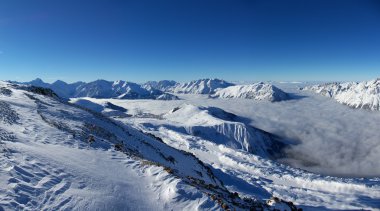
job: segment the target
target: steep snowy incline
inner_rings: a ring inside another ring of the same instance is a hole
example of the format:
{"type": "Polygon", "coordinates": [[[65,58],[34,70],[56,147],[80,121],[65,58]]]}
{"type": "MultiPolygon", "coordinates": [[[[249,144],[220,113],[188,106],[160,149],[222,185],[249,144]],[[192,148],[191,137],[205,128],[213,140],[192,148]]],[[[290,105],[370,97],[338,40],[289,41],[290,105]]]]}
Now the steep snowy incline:
{"type": "Polygon", "coordinates": [[[289,95],[280,89],[270,84],[264,83],[253,83],[255,84],[247,85],[238,85],[232,86],[222,89],[217,90],[214,94],[210,95],[210,97],[215,98],[239,98],[259,100],[266,100],[274,102],[278,101],[287,100],[290,98],[289,95]]]}
{"type": "MultiPolygon", "coordinates": [[[[170,147],[153,135],[144,133],[129,126],[115,122],[97,113],[91,112],[72,105],[63,103],[47,90],[34,88],[32,92],[19,89],[15,89],[13,85],[1,83],[0,104],[1,109],[0,142],[1,151],[0,164],[0,208],[7,210],[108,210],[132,209],[149,210],[178,210],[182,209],[191,210],[215,210],[227,207],[241,209],[245,209],[263,207],[270,210],[270,207],[259,201],[253,200],[245,201],[228,191],[214,174],[214,170],[204,164],[192,154],[170,147]]],[[[113,108],[117,105],[107,105],[113,108]]]]}
{"type": "Polygon", "coordinates": [[[380,110],[380,77],[379,79],[357,83],[353,82],[341,83],[331,83],[306,87],[305,86],[304,90],[310,90],[328,97],[332,97],[340,103],[347,105],[353,108],[359,108],[373,110],[380,110]]]}
{"type": "Polygon", "coordinates": [[[230,86],[234,85],[234,84],[218,79],[198,79],[200,80],[196,80],[185,83],[177,84],[174,86],[168,89],[169,92],[187,94],[210,94],[214,93],[216,89],[229,87],[230,86]]]}
{"type": "Polygon", "coordinates": [[[120,127],[108,120],[79,109],[63,104],[56,100],[20,90],[2,87],[10,91],[8,96],[1,95],[1,109],[2,123],[0,127],[2,154],[0,161],[1,168],[0,207],[6,210],[62,210],[66,209],[87,210],[104,209],[108,210],[135,209],[149,210],[156,209],[160,210],[185,208],[192,209],[204,208],[217,209],[218,205],[210,200],[208,196],[170,172],[178,170],[178,174],[183,174],[193,178],[203,178],[209,184],[221,185],[208,176],[208,168],[201,165],[197,159],[169,147],[137,131],[120,127]],[[204,173],[201,177],[196,172],[204,173]],[[152,160],[144,160],[145,156],[152,160]],[[165,165],[165,171],[161,164],[165,165]],[[173,166],[178,166],[181,170],[173,166]]]}

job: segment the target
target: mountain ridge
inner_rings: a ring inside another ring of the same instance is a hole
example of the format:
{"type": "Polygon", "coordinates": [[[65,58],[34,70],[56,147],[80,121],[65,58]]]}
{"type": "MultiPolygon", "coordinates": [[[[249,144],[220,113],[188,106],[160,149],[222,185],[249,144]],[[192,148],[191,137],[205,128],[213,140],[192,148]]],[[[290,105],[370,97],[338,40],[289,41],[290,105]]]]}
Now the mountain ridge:
{"type": "Polygon", "coordinates": [[[273,102],[281,101],[290,99],[289,95],[280,89],[273,85],[267,83],[262,82],[246,85],[240,85],[230,86],[226,88],[216,90],[215,94],[210,95],[211,98],[241,98],[246,99],[263,100],[267,100],[273,102]]]}
{"type": "Polygon", "coordinates": [[[63,98],[91,97],[96,98],[107,98],[130,99],[146,99],[169,100],[176,100],[180,99],[177,96],[155,89],[143,86],[137,83],[119,80],[115,81],[109,81],[101,79],[86,83],[84,82],[77,82],[69,84],[63,81],[59,80],[56,81],[51,84],[43,82],[41,79],[38,78],[32,81],[20,83],[20,84],[29,85],[52,89],[59,96],[63,98]]]}
{"type": "Polygon", "coordinates": [[[310,86],[304,88],[303,90],[308,91],[312,91],[318,94],[335,99],[336,101],[340,103],[356,109],[363,109],[376,111],[380,111],[380,78],[368,81],[356,82],[344,82],[342,83],[338,82],[328,83],[310,86]]]}

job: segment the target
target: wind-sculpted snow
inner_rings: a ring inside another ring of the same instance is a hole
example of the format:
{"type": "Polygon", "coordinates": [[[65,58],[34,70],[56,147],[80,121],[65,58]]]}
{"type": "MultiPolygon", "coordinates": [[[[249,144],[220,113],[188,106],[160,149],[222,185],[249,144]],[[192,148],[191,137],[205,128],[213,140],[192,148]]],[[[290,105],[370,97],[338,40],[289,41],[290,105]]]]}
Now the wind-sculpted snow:
{"type": "Polygon", "coordinates": [[[375,80],[368,81],[357,83],[353,82],[341,83],[331,83],[307,87],[303,90],[310,90],[328,97],[334,98],[336,100],[340,103],[347,105],[353,108],[359,108],[373,110],[380,110],[380,78],[375,80]]]}
{"type": "Polygon", "coordinates": [[[13,124],[17,123],[19,119],[19,115],[18,114],[15,110],[11,108],[10,104],[6,102],[0,100],[0,118],[3,124],[4,123],[9,124],[13,124]]]}
{"type": "Polygon", "coordinates": [[[234,85],[234,84],[218,79],[198,79],[200,80],[196,80],[185,83],[179,83],[174,86],[170,88],[168,88],[168,91],[175,93],[190,94],[210,94],[214,93],[216,89],[229,87],[230,86],[234,85]]]}
{"type": "Polygon", "coordinates": [[[0,94],[5,96],[9,96],[8,97],[12,95],[12,91],[9,89],[4,87],[0,87],[0,94]]]}
{"type": "MultiPolygon", "coordinates": [[[[263,201],[252,198],[241,198],[238,193],[234,194],[227,189],[219,178],[214,175],[214,169],[205,164],[192,154],[172,147],[164,143],[160,138],[104,116],[99,113],[70,104],[40,92],[33,92],[23,89],[12,89],[12,96],[0,96],[0,100],[11,105],[18,114],[17,124],[0,124],[0,135],[11,134],[15,136],[13,140],[1,139],[0,147],[6,149],[6,156],[0,156],[0,210],[154,210],[203,210],[236,209],[241,210],[258,209],[271,210],[270,206],[263,201]]],[[[104,103],[105,107],[120,110],[124,110],[114,104],[104,103]]],[[[292,203],[284,202],[290,210],[296,210],[292,203]]]]}
{"type": "Polygon", "coordinates": [[[262,83],[254,83],[256,84],[246,85],[238,85],[232,86],[222,89],[217,90],[215,93],[210,96],[213,98],[239,98],[259,100],[266,100],[274,102],[278,101],[287,100],[289,99],[289,95],[280,89],[270,84],[262,83]]]}

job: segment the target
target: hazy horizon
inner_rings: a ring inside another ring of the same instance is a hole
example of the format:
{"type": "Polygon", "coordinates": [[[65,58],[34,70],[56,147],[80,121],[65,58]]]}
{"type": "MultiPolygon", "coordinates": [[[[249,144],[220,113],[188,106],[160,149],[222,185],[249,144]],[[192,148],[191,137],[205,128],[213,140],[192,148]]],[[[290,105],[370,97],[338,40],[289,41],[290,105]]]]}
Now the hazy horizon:
{"type": "MultiPolygon", "coordinates": [[[[40,79],[41,80],[45,83],[47,83],[51,84],[57,81],[62,81],[66,83],[71,84],[79,82],[83,82],[87,83],[99,80],[114,81],[122,80],[123,81],[138,83],[145,83],[151,81],[159,81],[164,80],[175,81],[181,83],[190,82],[190,81],[206,79],[218,79],[226,81],[233,83],[242,84],[250,83],[263,82],[284,83],[319,83],[340,82],[360,82],[363,80],[230,80],[223,78],[210,77],[208,78],[197,78],[186,80],[163,79],[159,80],[152,80],[134,81],[122,78],[123,79],[106,79],[100,78],[92,80],[80,80],[74,81],[68,80],[68,81],[61,79],[46,79],[38,77],[35,78],[30,80],[25,80],[21,81],[17,80],[13,80],[5,79],[7,80],[0,79],[0,80],[14,82],[23,83],[27,83],[36,80],[40,79]]],[[[380,76],[378,77],[371,78],[367,80],[364,81],[374,80],[378,78],[380,78],[380,76]]]]}

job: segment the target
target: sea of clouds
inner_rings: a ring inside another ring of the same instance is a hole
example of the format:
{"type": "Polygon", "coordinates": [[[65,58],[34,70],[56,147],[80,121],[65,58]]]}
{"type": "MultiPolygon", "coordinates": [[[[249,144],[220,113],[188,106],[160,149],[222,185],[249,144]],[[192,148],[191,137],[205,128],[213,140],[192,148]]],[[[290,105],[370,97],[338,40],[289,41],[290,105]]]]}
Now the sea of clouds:
{"type": "Polygon", "coordinates": [[[301,86],[294,84],[290,85],[280,84],[281,88],[298,96],[297,99],[277,103],[261,102],[252,102],[252,100],[232,100],[228,103],[216,100],[210,101],[196,102],[199,104],[211,104],[238,115],[250,118],[252,120],[249,124],[288,139],[289,142],[294,143],[290,147],[286,149],[286,156],[278,161],[291,165],[296,167],[325,175],[329,175],[349,177],[380,177],[380,111],[372,111],[352,109],[347,106],[339,104],[335,100],[309,92],[298,90],[297,86],[301,86]]]}

